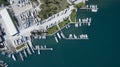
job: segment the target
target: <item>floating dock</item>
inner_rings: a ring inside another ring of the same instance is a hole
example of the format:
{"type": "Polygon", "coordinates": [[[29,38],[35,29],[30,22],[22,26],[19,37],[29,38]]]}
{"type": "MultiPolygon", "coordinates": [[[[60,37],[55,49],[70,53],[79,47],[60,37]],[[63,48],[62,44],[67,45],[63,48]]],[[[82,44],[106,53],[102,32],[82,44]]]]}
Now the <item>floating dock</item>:
{"type": "Polygon", "coordinates": [[[86,7],[82,8],[79,9],[87,9],[88,10],[89,9],[93,12],[97,12],[98,10],[98,9],[97,5],[86,5],[86,7]]]}
{"type": "Polygon", "coordinates": [[[34,49],[35,50],[37,50],[39,55],[41,54],[40,51],[43,50],[48,50],[52,51],[54,49],[52,48],[47,48],[46,45],[42,46],[36,45],[34,49]]]}

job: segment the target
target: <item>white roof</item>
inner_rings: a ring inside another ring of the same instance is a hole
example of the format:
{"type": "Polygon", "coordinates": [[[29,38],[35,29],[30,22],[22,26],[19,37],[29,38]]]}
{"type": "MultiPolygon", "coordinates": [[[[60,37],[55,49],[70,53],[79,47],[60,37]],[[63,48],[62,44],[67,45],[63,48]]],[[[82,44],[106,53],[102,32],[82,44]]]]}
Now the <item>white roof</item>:
{"type": "Polygon", "coordinates": [[[8,31],[10,35],[14,35],[18,32],[17,31],[14,25],[12,20],[11,19],[9,14],[8,13],[7,9],[5,8],[1,10],[0,9],[0,14],[3,20],[7,30],[8,30],[8,31]]]}

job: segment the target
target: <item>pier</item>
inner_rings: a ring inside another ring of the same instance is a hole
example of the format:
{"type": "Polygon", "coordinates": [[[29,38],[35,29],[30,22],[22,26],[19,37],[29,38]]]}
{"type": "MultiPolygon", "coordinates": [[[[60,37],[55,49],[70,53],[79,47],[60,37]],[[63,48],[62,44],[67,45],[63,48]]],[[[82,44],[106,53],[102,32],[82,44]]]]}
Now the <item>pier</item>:
{"type": "Polygon", "coordinates": [[[40,51],[43,50],[48,50],[52,51],[54,49],[52,48],[47,48],[46,45],[42,46],[43,45],[39,46],[41,45],[36,45],[35,48],[32,49],[37,50],[39,55],[40,55],[40,51]]]}
{"type": "Polygon", "coordinates": [[[86,5],[86,7],[82,8],[79,9],[84,9],[91,10],[93,12],[97,12],[98,10],[98,9],[97,5],[86,5]]]}
{"type": "Polygon", "coordinates": [[[79,19],[78,22],[75,23],[75,27],[81,26],[80,27],[83,25],[85,25],[90,26],[91,24],[91,18],[82,18],[84,19],[79,19]]]}
{"type": "Polygon", "coordinates": [[[82,39],[87,40],[89,39],[87,34],[82,34],[78,36],[75,34],[69,34],[68,38],[63,35],[65,34],[61,33],[61,37],[62,35],[63,39],[70,40],[78,40],[82,39]]]}

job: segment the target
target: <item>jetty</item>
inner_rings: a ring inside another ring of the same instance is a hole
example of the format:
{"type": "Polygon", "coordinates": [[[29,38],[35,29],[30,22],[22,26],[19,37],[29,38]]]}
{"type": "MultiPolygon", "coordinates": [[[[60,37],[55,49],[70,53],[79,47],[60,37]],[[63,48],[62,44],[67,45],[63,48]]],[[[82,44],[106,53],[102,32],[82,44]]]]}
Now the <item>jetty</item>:
{"type": "Polygon", "coordinates": [[[97,12],[98,10],[98,9],[97,5],[86,5],[86,7],[82,8],[79,9],[84,9],[91,10],[93,12],[97,12]]]}
{"type": "Polygon", "coordinates": [[[32,49],[37,50],[39,55],[40,55],[40,51],[43,50],[48,50],[52,51],[54,49],[52,48],[47,48],[46,45],[42,46],[43,45],[39,46],[41,45],[36,45],[35,48],[32,49]]]}
{"type": "MultiPolygon", "coordinates": [[[[65,37],[64,39],[69,40],[77,40],[82,39],[86,40],[89,39],[87,34],[82,34],[78,36],[75,34],[69,34],[68,38],[65,37]]],[[[62,34],[63,36],[65,35],[63,34],[62,34]]]]}
{"type": "Polygon", "coordinates": [[[79,26],[86,25],[90,26],[91,24],[91,18],[87,18],[89,17],[81,19],[79,17],[79,19],[77,23],[76,23],[78,27],[78,25],[79,23],[79,26]]]}

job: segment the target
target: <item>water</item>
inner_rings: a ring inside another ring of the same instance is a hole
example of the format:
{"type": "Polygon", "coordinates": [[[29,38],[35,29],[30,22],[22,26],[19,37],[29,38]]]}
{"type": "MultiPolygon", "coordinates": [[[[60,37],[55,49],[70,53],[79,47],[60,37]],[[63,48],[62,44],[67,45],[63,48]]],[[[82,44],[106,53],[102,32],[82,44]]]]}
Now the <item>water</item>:
{"type": "MultiPolygon", "coordinates": [[[[54,49],[54,51],[44,51],[40,52],[43,54],[39,55],[35,54],[30,56],[29,55],[27,59],[26,57],[24,62],[20,61],[15,62],[12,60],[1,55],[0,54],[0,58],[9,64],[9,67],[26,67],[24,66],[33,67],[120,67],[120,47],[119,38],[120,30],[119,32],[120,16],[120,4],[119,6],[120,0],[90,0],[93,1],[97,1],[95,2],[89,2],[89,4],[98,3],[99,9],[98,13],[92,13],[89,11],[81,11],[77,12],[79,13],[78,17],[82,18],[86,17],[90,17],[93,19],[91,27],[86,27],[78,28],[79,31],[75,31],[76,34],[83,33],[88,33],[90,40],[60,40],[60,42],[58,45],[55,41],[53,37],[48,37],[48,40],[36,40],[34,41],[34,45],[42,44],[46,44],[49,47],[53,47],[54,49]]],[[[63,29],[64,33],[67,33],[71,31],[64,30],[63,29]]],[[[72,32],[74,29],[72,27],[72,32]]]]}

